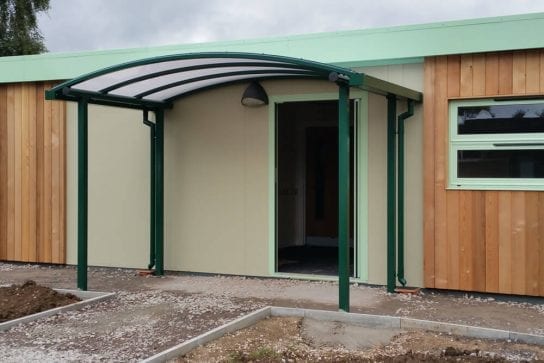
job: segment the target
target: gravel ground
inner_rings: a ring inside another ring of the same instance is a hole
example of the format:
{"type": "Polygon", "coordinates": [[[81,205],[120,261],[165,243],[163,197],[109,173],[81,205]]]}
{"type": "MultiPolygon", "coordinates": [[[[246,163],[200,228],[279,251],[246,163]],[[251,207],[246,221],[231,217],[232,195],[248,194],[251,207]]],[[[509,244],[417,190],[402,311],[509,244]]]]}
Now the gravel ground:
{"type": "MultiPolygon", "coordinates": [[[[87,361],[136,361],[149,356],[263,306],[270,305],[336,310],[338,288],[335,283],[296,280],[194,275],[171,273],[162,278],[137,276],[133,269],[91,268],[89,272],[89,290],[117,292],[115,298],[85,308],[17,326],[0,334],[0,362],[87,361]]],[[[360,285],[350,288],[352,311],[357,312],[403,316],[544,334],[544,298],[521,298],[484,295],[477,296],[430,291],[425,291],[416,296],[409,295],[387,294],[384,288],[360,285]]],[[[0,263],[0,284],[20,283],[30,279],[47,286],[59,288],[75,288],[76,275],[74,267],[15,264],[0,263]]]]}
{"type": "Polygon", "coordinates": [[[290,317],[275,317],[265,319],[247,329],[239,330],[191,351],[186,355],[173,360],[172,363],[225,362],[237,361],[242,362],[374,362],[459,362],[504,362],[541,361],[544,357],[544,347],[503,341],[464,338],[448,334],[418,331],[405,331],[398,329],[378,329],[374,326],[366,326],[362,324],[351,324],[290,317]]]}

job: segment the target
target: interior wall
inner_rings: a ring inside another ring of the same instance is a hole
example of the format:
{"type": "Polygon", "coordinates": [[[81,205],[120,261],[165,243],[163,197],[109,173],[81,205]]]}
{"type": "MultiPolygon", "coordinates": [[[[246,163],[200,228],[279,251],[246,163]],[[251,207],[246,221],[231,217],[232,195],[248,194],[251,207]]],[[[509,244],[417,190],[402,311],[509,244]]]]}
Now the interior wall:
{"type": "MultiPolygon", "coordinates": [[[[333,127],[337,125],[336,121],[337,115],[336,111],[333,115],[323,111],[319,104],[314,107],[307,104],[309,106],[299,107],[290,107],[289,111],[285,108],[285,112],[291,112],[287,115],[282,116],[292,129],[283,135],[296,140],[285,140],[289,145],[283,148],[284,153],[283,157],[293,163],[291,171],[294,175],[285,175],[287,182],[293,183],[289,187],[290,191],[283,191],[290,195],[282,196],[280,193],[280,197],[293,198],[292,202],[294,207],[291,214],[286,217],[296,224],[292,230],[292,234],[283,240],[279,237],[278,242],[279,247],[294,246],[302,246],[309,242],[306,233],[306,195],[307,191],[306,187],[307,183],[306,178],[307,155],[306,150],[306,130],[311,127],[333,127]],[[292,146],[294,146],[293,150],[285,150],[292,146]]],[[[337,245],[337,239],[322,238],[321,245],[337,245]]],[[[289,223],[289,220],[283,219],[282,223],[289,223]]],[[[278,139],[278,143],[285,141],[278,139]]],[[[279,178],[283,177],[280,173],[279,178]]],[[[278,158],[282,157],[278,154],[278,158]]]]}

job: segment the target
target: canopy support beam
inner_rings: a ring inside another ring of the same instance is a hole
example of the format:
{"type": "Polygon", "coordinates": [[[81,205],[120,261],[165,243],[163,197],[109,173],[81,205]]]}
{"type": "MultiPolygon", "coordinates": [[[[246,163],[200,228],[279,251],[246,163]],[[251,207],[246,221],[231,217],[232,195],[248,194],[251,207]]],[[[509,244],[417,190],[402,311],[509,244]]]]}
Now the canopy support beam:
{"type": "Polygon", "coordinates": [[[338,115],[338,158],[339,163],[338,176],[338,191],[339,195],[338,204],[338,227],[339,249],[338,253],[339,285],[339,310],[349,312],[350,305],[349,290],[349,242],[348,244],[350,225],[349,227],[350,205],[350,133],[349,110],[349,84],[341,82],[339,86],[338,115]]]}
{"type": "Polygon", "coordinates": [[[88,103],[87,99],[83,98],[78,100],[78,240],[77,263],[77,287],[81,290],[87,290],[88,249],[88,103]]]}

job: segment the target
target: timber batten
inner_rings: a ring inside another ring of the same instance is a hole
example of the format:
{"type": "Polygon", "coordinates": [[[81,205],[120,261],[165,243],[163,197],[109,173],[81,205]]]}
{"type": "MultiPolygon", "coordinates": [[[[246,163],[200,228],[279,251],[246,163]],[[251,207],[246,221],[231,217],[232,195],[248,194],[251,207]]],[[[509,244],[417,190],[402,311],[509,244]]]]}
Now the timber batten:
{"type": "Polygon", "coordinates": [[[65,102],[44,101],[44,92],[55,84],[54,82],[38,82],[34,83],[0,84],[0,251],[0,260],[51,263],[66,263],[66,235],[65,231],[66,219],[66,120],[65,102]]]}
{"type": "Polygon", "coordinates": [[[544,296],[544,192],[526,191],[448,190],[448,101],[454,99],[468,99],[485,97],[539,95],[544,95],[544,50],[520,51],[454,56],[429,57],[425,59],[424,146],[424,167],[425,171],[424,190],[424,242],[425,258],[424,281],[426,287],[446,289],[544,296]]]}

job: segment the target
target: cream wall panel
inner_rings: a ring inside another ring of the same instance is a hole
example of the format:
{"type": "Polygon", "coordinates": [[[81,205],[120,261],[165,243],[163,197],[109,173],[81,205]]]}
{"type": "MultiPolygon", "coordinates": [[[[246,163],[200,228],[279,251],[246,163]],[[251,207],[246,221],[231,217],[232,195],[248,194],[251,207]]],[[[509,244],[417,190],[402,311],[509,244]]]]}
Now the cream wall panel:
{"type": "Polygon", "coordinates": [[[423,110],[422,105],[416,105],[414,116],[406,120],[405,129],[405,222],[405,276],[410,286],[423,286],[423,278],[424,276],[423,265],[424,246],[423,241],[423,110]]]}
{"type": "Polygon", "coordinates": [[[369,94],[368,127],[369,136],[368,143],[369,156],[368,161],[368,193],[369,215],[368,232],[368,282],[374,284],[386,284],[386,257],[387,237],[386,218],[387,214],[386,195],[386,183],[387,161],[386,157],[387,145],[387,124],[386,120],[387,112],[387,106],[385,98],[379,95],[369,94]]]}
{"type": "Polygon", "coordinates": [[[423,64],[417,63],[415,64],[407,64],[395,65],[379,66],[358,68],[357,70],[364,73],[396,84],[422,92],[423,90],[423,64]]]}
{"type": "MultiPolygon", "coordinates": [[[[98,106],[89,106],[89,187],[89,234],[88,239],[89,265],[145,268],[148,262],[149,249],[149,129],[142,124],[142,114],[138,111],[98,106]]],[[[77,104],[69,102],[67,125],[68,134],[67,185],[68,193],[67,212],[67,264],[77,264],[77,104]]]]}
{"type": "Polygon", "coordinates": [[[266,107],[252,109],[241,106],[240,99],[243,89],[242,85],[224,88],[187,98],[177,103],[172,111],[166,113],[165,140],[165,234],[166,245],[165,264],[167,269],[238,274],[267,275],[268,197],[268,147],[267,136],[268,120],[266,107]]]}
{"type": "MultiPolygon", "coordinates": [[[[266,107],[253,109],[240,106],[240,98],[245,85],[234,85],[191,96],[176,103],[174,108],[166,112],[165,133],[165,268],[171,270],[268,276],[268,151],[268,111],[266,107]]],[[[140,112],[92,106],[90,111],[89,248],[89,264],[95,265],[134,267],[146,267],[148,258],[149,212],[149,130],[142,125],[140,112]]],[[[386,103],[383,97],[370,94],[369,121],[369,205],[369,283],[385,284],[386,228],[386,103]]],[[[422,272],[421,203],[421,118],[418,114],[407,122],[407,208],[407,277],[410,285],[420,285],[422,272]]],[[[68,104],[68,172],[67,255],[68,263],[77,264],[77,108],[75,104],[68,104]]],[[[270,96],[278,95],[337,92],[337,87],[327,82],[303,81],[268,81],[263,84],[270,96]]],[[[395,75],[398,79],[403,73],[388,72],[395,75]]]]}
{"type": "MultiPolygon", "coordinates": [[[[387,233],[386,224],[386,134],[387,130],[386,123],[387,111],[385,98],[375,95],[369,95],[369,243],[369,284],[386,284],[387,233]]],[[[405,207],[405,275],[409,284],[413,286],[422,286],[423,282],[423,169],[422,107],[416,106],[415,115],[406,121],[405,136],[405,207]]],[[[423,91],[423,64],[407,64],[370,67],[361,68],[360,71],[387,81],[417,90],[423,91]]],[[[404,103],[398,104],[398,112],[404,111],[406,107],[404,103]]]]}

